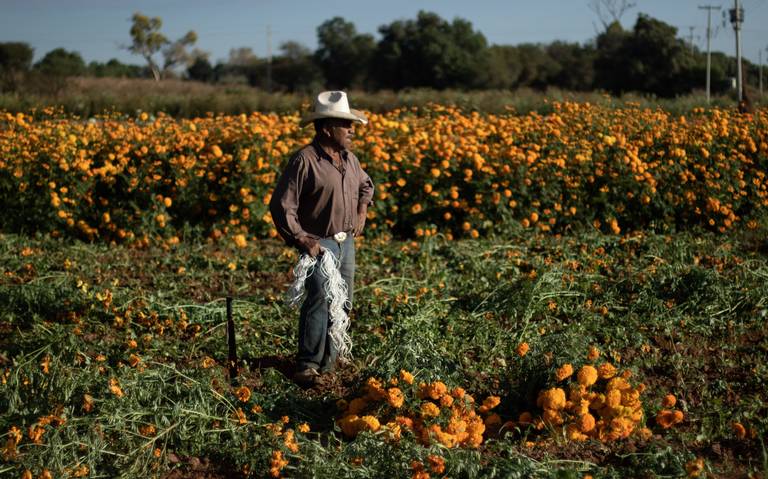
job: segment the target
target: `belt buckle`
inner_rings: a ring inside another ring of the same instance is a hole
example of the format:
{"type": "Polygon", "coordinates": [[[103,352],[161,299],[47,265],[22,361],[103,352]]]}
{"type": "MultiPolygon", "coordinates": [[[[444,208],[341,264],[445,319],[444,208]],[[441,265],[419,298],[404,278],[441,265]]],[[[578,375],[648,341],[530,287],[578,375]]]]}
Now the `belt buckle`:
{"type": "Polygon", "coordinates": [[[338,243],[340,244],[344,242],[345,241],[347,237],[347,233],[342,231],[337,233],[333,235],[333,239],[338,243]]]}

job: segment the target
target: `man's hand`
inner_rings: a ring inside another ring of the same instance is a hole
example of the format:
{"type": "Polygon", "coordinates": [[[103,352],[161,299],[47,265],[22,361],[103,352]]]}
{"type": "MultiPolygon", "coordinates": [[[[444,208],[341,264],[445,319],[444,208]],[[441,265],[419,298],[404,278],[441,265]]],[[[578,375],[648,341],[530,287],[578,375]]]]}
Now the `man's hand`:
{"type": "Polygon", "coordinates": [[[320,245],[318,240],[308,236],[304,236],[296,240],[301,250],[313,257],[317,257],[320,253],[320,245]]]}
{"type": "Polygon", "coordinates": [[[361,206],[358,210],[357,225],[353,233],[355,237],[360,236],[364,228],[367,215],[367,207],[361,206]]]}

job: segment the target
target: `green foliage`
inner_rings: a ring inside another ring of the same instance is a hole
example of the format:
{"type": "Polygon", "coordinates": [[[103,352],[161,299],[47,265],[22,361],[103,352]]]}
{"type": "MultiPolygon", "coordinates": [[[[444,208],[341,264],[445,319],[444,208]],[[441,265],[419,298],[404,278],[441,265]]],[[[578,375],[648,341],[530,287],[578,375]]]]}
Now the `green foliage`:
{"type": "Polygon", "coordinates": [[[371,62],[376,46],[372,35],[357,33],[355,25],[339,17],[335,17],[321,24],[317,29],[318,48],[314,54],[314,60],[321,70],[328,88],[346,89],[351,88],[360,88],[369,85],[369,81],[367,77],[371,67],[371,62]]]}
{"type": "Polygon", "coordinates": [[[86,70],[86,65],[79,53],[75,52],[70,52],[61,48],[57,48],[47,53],[39,62],[35,64],[35,69],[47,76],[65,77],[82,75],[86,70]]]}
{"type": "Polygon", "coordinates": [[[382,37],[377,48],[373,65],[373,71],[379,87],[397,89],[408,87],[431,87],[439,89],[452,88],[469,88],[476,86],[475,82],[485,67],[486,40],[482,33],[474,31],[470,22],[457,18],[451,24],[434,13],[420,11],[416,20],[397,21],[379,28],[382,37]]]}
{"type": "Polygon", "coordinates": [[[247,465],[257,478],[270,468],[273,451],[280,450],[289,463],[281,470],[285,477],[400,477],[412,475],[414,460],[429,470],[428,455],[441,456],[450,477],[576,477],[681,476],[692,459],[703,458],[706,470],[731,477],[764,471],[764,448],[758,439],[768,433],[765,317],[768,313],[768,266],[763,232],[724,236],[701,232],[671,236],[640,234],[621,237],[585,232],[555,238],[518,233],[486,241],[447,241],[439,236],[420,243],[365,240],[358,250],[356,305],[352,326],[355,358],[338,389],[303,391],[289,381],[290,369],[274,369],[269,357],[289,362],[295,346],[295,312],[283,306],[284,275],[296,258],[274,240],[255,243],[244,249],[192,241],[172,248],[142,250],[5,234],[0,240],[0,299],[3,333],[0,337],[0,433],[6,449],[14,426],[23,434],[12,456],[5,455],[1,473],[20,477],[27,468],[37,477],[46,468],[57,477],[84,464],[91,475],[138,477],[189,472],[205,463],[209,473],[239,478],[247,465]],[[646,423],[656,437],[630,443],[568,443],[555,431],[509,429],[487,439],[479,450],[424,447],[406,433],[399,442],[387,442],[381,433],[365,433],[352,440],[344,439],[334,426],[336,400],[353,398],[370,375],[393,376],[402,368],[415,373],[417,382],[438,379],[463,387],[477,399],[495,393],[503,398],[496,410],[505,422],[534,409],[537,391],[554,384],[553,370],[566,361],[579,368],[590,344],[601,350],[600,359],[632,371],[635,379],[649,385],[643,396],[646,423]],[[234,307],[241,359],[239,385],[247,385],[252,396],[239,399],[226,376],[225,305],[221,298],[232,285],[237,292],[234,307]],[[687,419],[673,430],[661,430],[652,420],[665,394],[675,393],[687,419]],[[291,452],[273,431],[276,423],[294,430],[299,452],[291,452]],[[738,420],[756,435],[737,440],[730,427],[738,420]],[[522,340],[532,348],[524,358],[515,351],[522,340]],[[30,436],[37,426],[43,429],[38,444],[30,436]],[[301,434],[298,425],[307,422],[311,431],[301,434]],[[243,266],[229,272],[228,262],[243,266]],[[219,361],[207,368],[204,358],[219,361]],[[716,446],[723,454],[708,454],[716,446]]]}

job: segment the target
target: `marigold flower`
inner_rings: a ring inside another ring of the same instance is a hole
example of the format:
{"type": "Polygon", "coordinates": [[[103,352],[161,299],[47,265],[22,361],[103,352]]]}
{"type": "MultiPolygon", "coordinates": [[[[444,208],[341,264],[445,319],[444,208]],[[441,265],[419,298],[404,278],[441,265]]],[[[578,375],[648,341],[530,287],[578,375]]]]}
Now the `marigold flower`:
{"type": "Polygon", "coordinates": [[[562,381],[569,377],[573,374],[573,366],[569,363],[564,364],[564,365],[557,369],[555,376],[558,381],[562,381]]]}
{"type": "Polygon", "coordinates": [[[353,415],[358,414],[364,410],[367,406],[367,401],[363,398],[354,398],[349,404],[347,408],[347,413],[353,415]]]}
{"type": "Polygon", "coordinates": [[[137,355],[135,354],[131,354],[128,361],[131,367],[135,367],[141,362],[141,358],[137,355]]]}
{"type": "Polygon", "coordinates": [[[667,429],[677,423],[674,411],[663,409],[657,413],[656,420],[657,424],[664,429],[667,429]]]}
{"type": "Polygon", "coordinates": [[[394,387],[387,389],[387,401],[389,405],[395,408],[399,408],[403,405],[404,401],[404,396],[402,392],[399,388],[394,387]]]}
{"type": "Polygon", "coordinates": [[[675,396],[671,394],[667,394],[663,399],[662,402],[662,406],[666,408],[671,408],[675,406],[677,401],[675,396]]]}
{"type": "Polygon", "coordinates": [[[576,424],[581,432],[586,433],[591,431],[594,429],[596,422],[594,416],[588,413],[585,413],[580,416],[576,424]]]}
{"type": "Polygon", "coordinates": [[[212,367],[217,363],[214,359],[207,356],[201,361],[201,365],[203,369],[207,369],[212,367]]]}
{"type": "Polygon", "coordinates": [[[124,393],[121,388],[117,379],[112,377],[109,381],[109,388],[110,392],[118,397],[123,397],[124,393]]]}
{"type": "Polygon", "coordinates": [[[617,371],[615,367],[610,363],[602,363],[598,368],[598,372],[601,379],[610,379],[615,376],[617,371]]]}
{"type": "Polygon", "coordinates": [[[688,477],[699,477],[704,469],[704,458],[697,458],[686,463],[685,467],[688,477]]]}
{"type": "Polygon", "coordinates": [[[596,360],[600,355],[600,351],[594,346],[590,346],[590,347],[587,354],[587,360],[592,361],[596,360]]]}
{"type": "Polygon", "coordinates": [[[443,458],[435,455],[430,455],[426,457],[429,463],[431,471],[436,474],[442,474],[445,470],[445,462],[443,458]]]}
{"type": "Polygon", "coordinates": [[[242,387],[238,387],[235,391],[235,396],[242,402],[248,402],[252,394],[250,389],[246,386],[240,386],[242,387]]]}
{"type": "Polygon", "coordinates": [[[523,357],[527,354],[530,348],[528,343],[527,342],[523,342],[518,345],[516,351],[518,355],[518,356],[523,357]]]}
{"type": "Polygon", "coordinates": [[[558,411],[553,409],[545,408],[544,410],[543,419],[546,424],[553,425],[558,425],[563,424],[564,420],[558,411]]]}
{"type": "Polygon", "coordinates": [[[742,424],[738,422],[734,422],[732,425],[732,429],[735,435],[738,439],[743,439],[745,438],[747,434],[746,429],[742,424]]]}
{"type": "Polygon", "coordinates": [[[562,410],[565,406],[566,402],[566,398],[564,390],[557,388],[553,388],[542,392],[539,396],[539,405],[545,409],[562,410]]]}
{"type": "Polygon", "coordinates": [[[584,365],[579,371],[577,375],[577,379],[578,383],[586,387],[593,385],[597,381],[598,377],[598,370],[590,365],[584,365]]]}
{"type": "Polygon", "coordinates": [[[437,417],[440,413],[440,408],[433,403],[429,401],[424,401],[420,407],[421,415],[425,417],[437,417]]]}
{"type": "Polygon", "coordinates": [[[400,374],[400,379],[408,384],[413,384],[414,380],[414,376],[409,372],[401,369],[400,374]]]}

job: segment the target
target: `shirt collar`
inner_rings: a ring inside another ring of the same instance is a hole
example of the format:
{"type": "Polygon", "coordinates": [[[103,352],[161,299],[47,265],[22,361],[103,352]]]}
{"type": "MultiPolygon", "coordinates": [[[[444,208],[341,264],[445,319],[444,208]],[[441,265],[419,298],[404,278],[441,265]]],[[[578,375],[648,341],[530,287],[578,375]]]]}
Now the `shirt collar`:
{"type": "MultiPolygon", "coordinates": [[[[328,154],[321,146],[316,136],[312,141],[312,145],[316,151],[319,156],[326,159],[332,163],[334,163],[332,159],[328,154]]],[[[348,159],[349,151],[346,149],[342,149],[341,154],[342,159],[345,163],[348,159]]]]}

